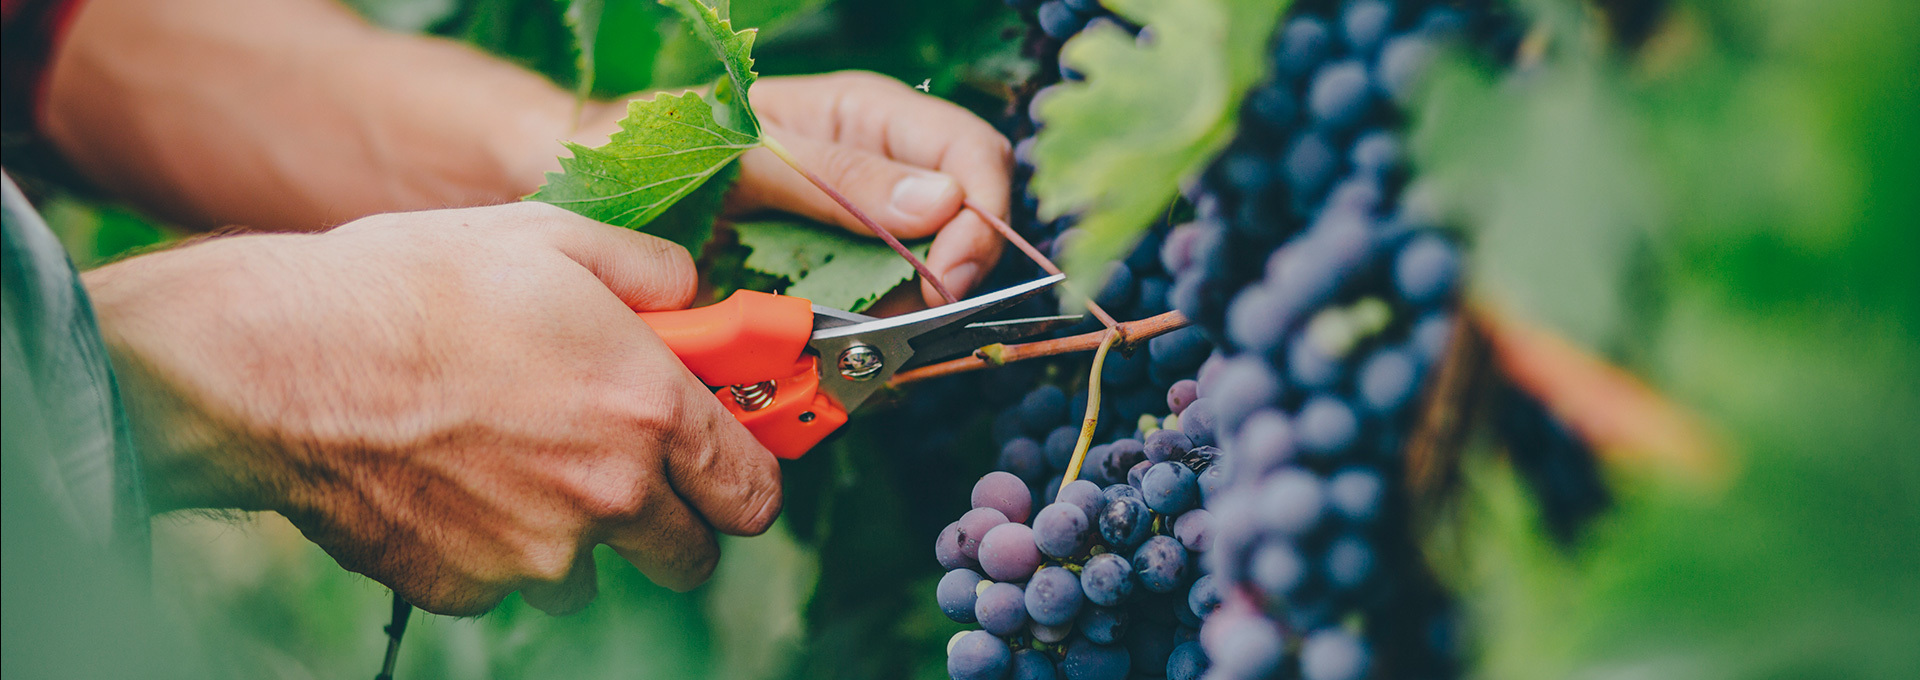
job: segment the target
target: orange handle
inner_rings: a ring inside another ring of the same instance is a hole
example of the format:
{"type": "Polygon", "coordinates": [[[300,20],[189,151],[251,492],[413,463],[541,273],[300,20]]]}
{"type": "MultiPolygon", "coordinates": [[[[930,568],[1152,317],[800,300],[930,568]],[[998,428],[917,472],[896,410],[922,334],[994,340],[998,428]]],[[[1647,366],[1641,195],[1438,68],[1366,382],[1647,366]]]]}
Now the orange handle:
{"type": "Polygon", "coordinates": [[[811,305],[806,299],[742,290],[713,305],[692,309],[638,314],[692,373],[708,386],[754,385],[768,380],[775,381],[773,399],[756,410],[748,410],[735,399],[731,390],[723,389],[715,395],[770,451],[783,458],[797,458],[846,421],[847,413],[828,397],[819,393],[815,358],[805,353],[812,333],[813,315],[811,305]]]}

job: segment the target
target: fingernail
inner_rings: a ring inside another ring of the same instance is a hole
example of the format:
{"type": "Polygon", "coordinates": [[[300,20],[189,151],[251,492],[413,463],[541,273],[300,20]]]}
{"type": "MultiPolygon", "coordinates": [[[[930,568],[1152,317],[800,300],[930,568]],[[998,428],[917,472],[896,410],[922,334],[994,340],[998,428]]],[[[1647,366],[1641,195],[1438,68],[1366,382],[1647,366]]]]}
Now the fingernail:
{"type": "Polygon", "coordinates": [[[941,279],[951,293],[958,297],[965,297],[968,291],[973,287],[979,274],[979,265],[969,262],[951,267],[941,279]]]}
{"type": "Polygon", "coordinates": [[[892,191],[891,206],[897,212],[909,217],[920,217],[925,216],[945,206],[952,194],[958,190],[957,185],[949,178],[942,175],[930,174],[914,174],[898,181],[892,191]]]}

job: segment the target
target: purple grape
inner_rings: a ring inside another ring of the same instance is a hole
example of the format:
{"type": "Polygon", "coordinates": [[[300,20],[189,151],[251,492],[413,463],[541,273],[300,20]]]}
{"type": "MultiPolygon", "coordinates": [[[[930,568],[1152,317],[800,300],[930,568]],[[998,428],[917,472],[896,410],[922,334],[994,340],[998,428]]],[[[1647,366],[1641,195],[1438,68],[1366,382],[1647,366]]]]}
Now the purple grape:
{"type": "Polygon", "coordinates": [[[1364,214],[1372,214],[1378,212],[1386,198],[1384,190],[1376,179],[1367,175],[1357,174],[1336,184],[1323,204],[1322,211],[1349,211],[1364,214]]]}
{"type": "Polygon", "coordinates": [[[1056,385],[1042,385],[1026,395],[1017,407],[1025,432],[1035,436],[1043,436],[1055,427],[1068,420],[1069,415],[1067,411],[1069,400],[1065,392],[1056,385]]]}
{"type": "Polygon", "coordinates": [[[1337,170],[1339,159],[1334,147],[1324,136],[1316,132],[1310,131],[1296,138],[1286,153],[1282,165],[1291,194],[1303,200],[1317,198],[1325,189],[1337,170]]]}
{"type": "Polygon", "coordinates": [[[1044,625],[1061,626],[1070,623],[1081,607],[1084,597],[1078,576],[1066,568],[1051,566],[1040,569],[1030,580],[1025,590],[1025,605],[1027,614],[1031,619],[1044,625]]]}
{"type": "Polygon", "coordinates": [[[1405,165],[1405,151],[1398,135],[1386,130],[1374,130],[1363,134],[1355,141],[1350,152],[1350,161],[1356,174],[1381,179],[1394,175],[1405,165]]]}
{"type": "Polygon", "coordinates": [[[1308,636],[1300,652],[1301,673],[1303,680],[1359,680],[1365,676],[1369,663],[1369,654],[1359,640],[1344,631],[1330,629],[1314,632],[1308,636]]]}
{"type": "Polygon", "coordinates": [[[1044,446],[1044,454],[1047,465],[1054,470],[1065,470],[1070,463],[1071,457],[1080,435],[1080,427],[1071,425],[1064,425],[1056,428],[1048,434],[1044,446]]]}
{"type": "Polygon", "coordinates": [[[1152,533],[1153,511],[1138,497],[1124,497],[1110,498],[1098,521],[1101,536],[1109,544],[1117,548],[1130,551],[1139,545],[1152,533]]]}
{"type": "Polygon", "coordinates": [[[962,555],[970,562],[977,562],[980,542],[990,530],[1009,521],[1005,515],[998,510],[991,508],[976,508],[963,514],[957,522],[959,547],[962,555]]]}
{"type": "Polygon", "coordinates": [[[1027,626],[1028,618],[1023,589],[1017,584],[996,581],[980,591],[975,603],[975,618],[986,631],[1002,637],[1009,637],[1020,632],[1027,626]]]}
{"type": "Polygon", "coordinates": [[[1340,17],[1340,23],[1344,40],[1352,52],[1358,55],[1368,55],[1377,48],[1389,31],[1393,13],[1391,5],[1381,0],[1357,0],[1346,6],[1340,17]]]}
{"type": "Polygon", "coordinates": [[[1154,364],[1173,372],[1182,372],[1191,371],[1205,360],[1212,349],[1212,344],[1198,326],[1189,326],[1152,338],[1148,343],[1149,355],[1154,364]]]}
{"type": "Polygon", "coordinates": [[[1134,466],[1146,460],[1144,446],[1138,439],[1118,439],[1107,445],[1107,451],[1101,462],[1103,477],[1115,483],[1127,482],[1127,472],[1134,466]]]}
{"type": "Polygon", "coordinates": [[[1198,485],[1203,505],[1209,503],[1227,484],[1229,480],[1226,474],[1226,465],[1216,463],[1210,466],[1199,475],[1198,485]]]}
{"type": "Polygon", "coordinates": [[[1111,645],[1122,641],[1129,626],[1130,617],[1125,609],[1097,606],[1084,607],[1077,623],[1080,632],[1089,640],[1099,644],[1111,645]]]}
{"type": "Polygon", "coordinates": [[[1128,470],[1127,477],[1127,484],[1136,488],[1143,488],[1143,478],[1145,474],[1155,463],[1145,460],[1141,460],[1128,470]]]}
{"type": "Polygon", "coordinates": [[[1244,356],[1231,360],[1220,381],[1214,397],[1208,400],[1213,406],[1212,412],[1216,420],[1216,426],[1220,432],[1236,432],[1247,416],[1257,410],[1277,402],[1282,392],[1280,377],[1273,372],[1266,361],[1252,356],[1244,356]]]}
{"type": "Polygon", "coordinates": [[[1065,640],[1073,633],[1074,629],[1072,625],[1052,626],[1045,626],[1030,620],[1028,628],[1029,633],[1037,640],[1050,644],[1056,644],[1065,640]]]}
{"type": "Polygon", "coordinates": [[[1105,504],[1104,493],[1098,485],[1085,479],[1079,479],[1062,487],[1056,498],[1056,502],[1073,504],[1084,512],[1089,522],[1098,517],[1105,504]]]}
{"type": "Polygon", "coordinates": [[[1431,235],[1422,235],[1409,241],[1401,250],[1394,261],[1394,284],[1400,297],[1415,305],[1427,305],[1438,301],[1452,294],[1458,277],[1459,261],[1453,247],[1440,237],[1431,235]]]}
{"type": "Polygon", "coordinates": [[[958,636],[949,647],[947,666],[948,673],[953,680],[1002,680],[1010,666],[1012,655],[1007,643],[990,633],[983,631],[969,631],[958,636]]]}
{"type": "Polygon", "coordinates": [[[1011,667],[1008,672],[1007,680],[1057,680],[1058,676],[1054,664],[1045,652],[1031,649],[1023,649],[1013,653],[1011,667]]]}
{"type": "Polygon", "coordinates": [[[1183,379],[1174,383],[1167,391],[1166,401],[1170,414],[1179,415],[1194,401],[1198,398],[1198,381],[1191,379],[1183,379]]]}
{"type": "Polygon", "coordinates": [[[982,579],[978,573],[970,569],[961,568],[951,570],[943,576],[936,588],[936,600],[943,613],[954,621],[961,623],[971,623],[975,621],[975,603],[977,599],[977,588],[982,579]]]}
{"type": "Polygon", "coordinates": [[[1348,468],[1335,474],[1326,485],[1329,504],[1335,512],[1347,520],[1358,523],[1370,522],[1377,516],[1386,489],[1378,473],[1362,468],[1348,468]]]}
{"type": "Polygon", "coordinates": [[[1213,574],[1203,574],[1193,582],[1189,590],[1187,598],[1187,605],[1194,616],[1204,619],[1222,604],[1222,594],[1220,590],[1219,581],[1213,574]]]}
{"type": "Polygon", "coordinates": [[[1283,29],[1278,43],[1274,61],[1282,72],[1294,76],[1301,76],[1309,72],[1331,53],[1333,38],[1332,32],[1324,22],[1310,15],[1291,19],[1283,29]]]}
{"type": "Polygon", "coordinates": [[[1204,508],[1195,508],[1178,516],[1173,525],[1174,537],[1189,551],[1197,554],[1207,551],[1211,545],[1211,529],[1212,513],[1204,508]]]}
{"type": "Polygon", "coordinates": [[[1186,270],[1193,259],[1194,247],[1208,227],[1198,223],[1187,223],[1175,227],[1170,231],[1160,250],[1160,262],[1167,272],[1177,274],[1186,270]]]}
{"type": "MultiPolygon", "coordinates": [[[[1209,625],[1227,625],[1214,646],[1206,646],[1205,651],[1213,664],[1209,673],[1227,678],[1263,678],[1272,675],[1278,670],[1285,647],[1284,641],[1278,629],[1269,621],[1255,616],[1246,619],[1229,622],[1217,618],[1209,621],[1209,625]]],[[[1203,644],[1210,638],[1203,635],[1203,644]]]]}
{"type": "Polygon", "coordinates": [[[1444,356],[1453,334],[1453,316],[1445,312],[1435,312],[1420,319],[1415,325],[1410,335],[1412,348],[1420,357],[1423,364],[1432,365],[1438,363],[1444,356]]]}
{"type": "Polygon", "coordinates": [[[1061,0],[1050,0],[1040,5],[1037,11],[1037,17],[1043,32],[1052,39],[1064,41],[1080,31],[1086,24],[1086,18],[1075,12],[1061,0]]]}
{"type": "Polygon", "coordinates": [[[948,523],[936,538],[935,553],[937,562],[945,569],[957,569],[977,566],[976,561],[964,555],[959,522],[948,523]]]}
{"type": "Polygon", "coordinates": [[[1367,540],[1358,536],[1348,535],[1335,540],[1327,549],[1325,569],[1329,582],[1337,588],[1350,591],[1359,587],[1371,577],[1374,567],[1374,551],[1367,540]]]}
{"type": "Polygon", "coordinates": [[[1294,433],[1289,419],[1282,413],[1273,409],[1262,409],[1247,418],[1235,439],[1236,464],[1249,475],[1259,476],[1290,463],[1294,457],[1294,433]]]}
{"type": "Polygon", "coordinates": [[[1322,482],[1313,474],[1297,468],[1286,468],[1275,473],[1262,483],[1254,508],[1257,518],[1268,529],[1290,536],[1300,535],[1313,527],[1324,513],[1324,494],[1322,482]]]}
{"type": "Polygon", "coordinates": [[[1178,430],[1160,429],[1147,435],[1143,447],[1147,461],[1156,463],[1171,460],[1177,460],[1187,455],[1193,447],[1191,440],[1178,430]]]}
{"type": "Polygon", "coordinates": [[[1252,582],[1270,597],[1283,597],[1291,592],[1303,582],[1307,574],[1307,565],[1299,552],[1288,543],[1273,540],[1255,549],[1249,561],[1248,570],[1252,582]]]}
{"type": "Polygon", "coordinates": [[[1366,66],[1358,61],[1342,61],[1322,67],[1314,76],[1308,94],[1308,107],[1316,121],[1330,129],[1341,130],[1347,129],[1360,122],[1372,104],[1374,96],[1366,66]]]}
{"type": "Polygon", "coordinates": [[[1124,647],[1099,645],[1083,639],[1069,642],[1060,668],[1068,680],[1125,680],[1130,670],[1130,658],[1124,647]]]}
{"type": "Polygon", "coordinates": [[[1376,352],[1365,361],[1357,376],[1357,390],[1360,404],[1372,413],[1384,415],[1397,412],[1412,400],[1419,386],[1419,368],[1412,354],[1400,348],[1387,348],[1376,352]]]}
{"type": "Polygon", "coordinates": [[[1088,601],[1096,605],[1109,607],[1121,604],[1131,594],[1133,586],[1132,568],[1127,560],[1114,553],[1101,553],[1088,559],[1081,573],[1082,589],[1088,601]]]}
{"type": "Polygon", "coordinates": [[[1354,445],[1359,433],[1359,422],[1352,409],[1337,398],[1318,395],[1305,403],[1294,421],[1296,439],[1300,452],[1308,456],[1331,457],[1344,452],[1354,445]]]}
{"type": "Polygon", "coordinates": [[[988,576],[999,581],[1025,581],[1042,562],[1042,556],[1035,543],[1032,529],[1022,524],[1009,522],[995,527],[979,542],[979,561],[988,576]]]}
{"type": "Polygon", "coordinates": [[[1082,507],[1068,502],[1056,502],[1045,507],[1038,513],[1033,524],[1037,547],[1046,555],[1063,559],[1076,554],[1086,546],[1091,536],[1090,522],[1082,507]]]}
{"type": "Polygon", "coordinates": [[[1187,552],[1178,541],[1169,536],[1158,535],[1150,537],[1135,552],[1132,560],[1135,576],[1146,590],[1158,593],[1170,593],[1178,586],[1186,570],[1187,552]]]}
{"type": "Polygon", "coordinates": [[[1032,511],[1032,495],[1024,480],[1009,472],[995,471],[989,473],[976,482],[971,494],[972,508],[991,508],[999,511],[1010,522],[1025,522],[1032,511]]]}
{"type": "Polygon", "coordinates": [[[1020,478],[1025,484],[1035,484],[1045,479],[1048,471],[1041,445],[1033,440],[1025,437],[1019,437],[1008,442],[1002,447],[996,466],[998,470],[1009,472],[1020,478]]]}
{"type": "Polygon", "coordinates": [[[1181,430],[1195,446],[1212,446],[1216,444],[1216,433],[1215,429],[1216,415],[1210,398],[1202,397],[1191,404],[1181,416],[1179,420],[1181,430]]]}
{"type": "Polygon", "coordinates": [[[1146,463],[1142,462],[1151,466],[1138,485],[1149,508],[1162,515],[1178,515],[1196,506],[1200,500],[1196,474],[1184,464],[1176,462],[1146,463]]]}
{"type": "Polygon", "coordinates": [[[1198,642],[1184,642],[1176,647],[1170,655],[1165,676],[1167,680],[1198,680],[1209,670],[1209,663],[1204,650],[1198,642]]]}

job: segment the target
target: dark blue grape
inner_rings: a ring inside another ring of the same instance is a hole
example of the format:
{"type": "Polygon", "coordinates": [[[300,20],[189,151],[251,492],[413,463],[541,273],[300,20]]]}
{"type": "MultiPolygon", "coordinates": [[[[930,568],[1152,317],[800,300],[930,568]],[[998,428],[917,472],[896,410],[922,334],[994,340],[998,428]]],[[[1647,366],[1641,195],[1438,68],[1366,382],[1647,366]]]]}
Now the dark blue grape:
{"type": "Polygon", "coordinates": [[[1338,169],[1339,158],[1334,146],[1319,132],[1309,131],[1295,139],[1284,157],[1283,168],[1290,193],[1300,200],[1315,200],[1325,189],[1338,169]]]}
{"type": "Polygon", "coordinates": [[[1370,522],[1378,515],[1385,491],[1385,485],[1378,474],[1364,468],[1349,468],[1336,473],[1327,483],[1326,491],[1330,507],[1343,518],[1358,523],[1370,522]]]}
{"type": "MultiPolygon", "coordinates": [[[[1103,385],[1108,388],[1121,389],[1137,384],[1147,378],[1150,360],[1147,352],[1136,351],[1130,356],[1111,351],[1104,362],[1102,373],[1103,385]]],[[[1123,308],[1124,306],[1101,299],[1100,304],[1111,309],[1123,308]]]]}
{"type": "Polygon", "coordinates": [[[951,619],[960,623],[971,623],[975,621],[975,603],[977,599],[977,589],[982,577],[976,572],[970,569],[961,568],[952,570],[942,577],[936,588],[936,600],[943,613],[951,619]]]}
{"type": "Polygon", "coordinates": [[[1212,349],[1212,345],[1200,328],[1194,326],[1190,326],[1152,338],[1149,342],[1149,353],[1152,361],[1166,370],[1174,372],[1186,372],[1195,369],[1205,360],[1212,349]]]}
{"type": "Polygon", "coordinates": [[[1369,542],[1363,538],[1352,534],[1335,540],[1328,548],[1325,560],[1325,570],[1329,581],[1337,588],[1345,590],[1353,590],[1365,583],[1372,575],[1374,567],[1374,552],[1369,542]]]}
{"type": "Polygon", "coordinates": [[[1422,235],[1408,242],[1394,260],[1394,284],[1400,297],[1415,305],[1424,305],[1439,301],[1452,293],[1458,276],[1458,258],[1452,246],[1439,236],[1422,235]]]}
{"type": "Polygon", "coordinates": [[[1195,508],[1179,515],[1173,525],[1173,534],[1180,543],[1191,552],[1196,554],[1204,552],[1211,547],[1211,512],[1203,508],[1195,508]]]}
{"type": "Polygon", "coordinates": [[[1286,468],[1273,474],[1261,485],[1255,507],[1256,516],[1267,528],[1289,536],[1305,533],[1317,523],[1323,514],[1325,502],[1323,485],[1319,478],[1311,473],[1297,468],[1286,468]]]}
{"type": "Polygon", "coordinates": [[[1138,496],[1122,496],[1109,499],[1098,520],[1100,534],[1107,543],[1117,548],[1130,551],[1142,543],[1152,531],[1153,515],[1148,506],[1138,496]]]}
{"type": "Polygon", "coordinates": [[[1172,283],[1169,279],[1156,276],[1141,279],[1139,283],[1139,294],[1134,306],[1134,317],[1145,318],[1165,313],[1171,309],[1168,297],[1172,283]]]}
{"type": "MultiPolygon", "coordinates": [[[[1136,275],[1123,261],[1112,266],[1103,284],[1095,296],[1095,300],[1104,307],[1112,309],[1124,309],[1133,303],[1138,292],[1136,275]]],[[[1113,358],[1110,354],[1108,361],[1111,362],[1113,358]]]]}
{"type": "Polygon", "coordinates": [[[1081,577],[1083,592],[1089,601],[1097,605],[1110,607],[1123,603],[1131,593],[1133,588],[1132,568],[1127,560],[1113,553],[1102,553],[1089,558],[1082,570],[1081,577]]]}
{"type": "Polygon", "coordinates": [[[1002,445],[1025,434],[1025,426],[1018,409],[1014,408],[1003,411],[997,414],[991,425],[990,431],[996,445],[1002,445]]]}
{"type": "Polygon", "coordinates": [[[1467,29],[1467,17],[1459,11],[1444,7],[1437,7],[1430,10],[1421,19],[1417,31],[1435,40],[1445,41],[1459,38],[1467,29]]]}
{"type": "Polygon", "coordinates": [[[1132,665],[1140,669],[1144,673],[1153,673],[1165,668],[1175,646],[1172,627],[1165,625],[1144,624],[1133,627],[1126,637],[1126,648],[1132,665]]]}
{"type": "Polygon", "coordinates": [[[1248,286],[1235,296],[1227,309],[1226,325],[1228,337],[1243,350],[1253,355],[1264,355],[1273,353],[1285,335],[1290,319],[1279,312],[1280,301],[1275,292],[1266,286],[1257,284],[1248,286]]]}
{"type": "Polygon", "coordinates": [[[1082,29],[1086,23],[1086,18],[1073,10],[1062,0],[1050,0],[1040,5],[1037,11],[1037,18],[1044,33],[1055,40],[1066,40],[1082,29]]]}
{"type": "Polygon", "coordinates": [[[1345,366],[1339,359],[1328,354],[1304,332],[1296,335],[1287,343],[1286,363],[1288,378],[1296,385],[1307,390],[1325,390],[1334,387],[1344,375],[1345,366]]]}
{"type": "Polygon", "coordinates": [[[1376,80],[1387,95],[1397,102],[1406,103],[1412,101],[1418,87],[1438,52],[1437,47],[1427,38],[1417,35],[1404,35],[1393,39],[1384,47],[1376,68],[1376,80]]]}
{"type": "Polygon", "coordinates": [[[1168,273],[1179,274],[1187,269],[1195,253],[1195,247],[1208,231],[1218,231],[1200,223],[1187,223],[1175,227],[1169,231],[1167,238],[1161,245],[1159,255],[1162,266],[1168,273]]]}
{"type": "Polygon", "coordinates": [[[1212,663],[1210,673],[1229,678],[1263,678],[1272,675],[1278,670],[1284,651],[1284,641],[1277,629],[1266,620],[1257,618],[1242,622],[1227,629],[1220,637],[1219,649],[1207,648],[1208,656],[1212,663]]]}
{"type": "Polygon", "coordinates": [[[1041,445],[1033,440],[1025,437],[1021,437],[1012,440],[1002,447],[996,466],[1000,470],[1012,473],[1029,485],[1040,483],[1047,477],[1048,469],[1041,445]]]}
{"type": "Polygon", "coordinates": [[[1301,585],[1307,574],[1307,564],[1298,551],[1288,543],[1273,540],[1256,549],[1249,560],[1248,569],[1252,582],[1271,597],[1283,597],[1301,585]]]}
{"type": "Polygon", "coordinates": [[[1074,640],[1068,644],[1061,666],[1064,676],[1069,680],[1125,680],[1131,668],[1129,655],[1123,647],[1096,644],[1086,640],[1074,640]]]}
{"type": "Polygon", "coordinates": [[[1191,613],[1197,617],[1204,619],[1220,606],[1223,600],[1218,578],[1211,574],[1204,574],[1195,580],[1188,591],[1187,604],[1191,613]]]}
{"type": "Polygon", "coordinates": [[[1203,504],[1208,503],[1224,488],[1229,480],[1226,475],[1226,465],[1216,464],[1209,467],[1199,475],[1198,485],[1200,490],[1203,504]]]}
{"type": "Polygon", "coordinates": [[[1340,17],[1343,38],[1352,52],[1359,55],[1367,55],[1377,48],[1388,33],[1392,19],[1392,6],[1380,0],[1357,0],[1346,6],[1340,17]]]}
{"type": "Polygon", "coordinates": [[[1321,211],[1348,211],[1366,214],[1371,214],[1379,211],[1385,200],[1385,192],[1377,178],[1364,174],[1356,174],[1335,185],[1322,207],[1321,211]]]}
{"type": "Polygon", "coordinates": [[[1199,680],[1209,668],[1209,663],[1205,653],[1200,644],[1196,642],[1185,642],[1177,646],[1169,657],[1167,668],[1165,674],[1166,680],[1199,680]]]}
{"type": "Polygon", "coordinates": [[[1149,537],[1135,552],[1132,561],[1136,578],[1147,590],[1158,593],[1170,593],[1178,586],[1186,570],[1187,552],[1175,538],[1162,535],[1149,537]]]}
{"type": "Polygon", "coordinates": [[[1298,116],[1300,105],[1296,97],[1287,89],[1276,84],[1270,84],[1256,89],[1248,95],[1245,106],[1252,119],[1253,124],[1263,125],[1271,129],[1282,129],[1298,116]]]}
{"type": "Polygon", "coordinates": [[[1305,403],[1294,421],[1296,441],[1302,454],[1311,456],[1330,457],[1346,451],[1354,445],[1359,433],[1358,421],[1352,409],[1338,398],[1326,396],[1316,396],[1305,403]]]}
{"type": "Polygon", "coordinates": [[[1222,159],[1221,166],[1227,182],[1233,187],[1246,195],[1256,195],[1266,190],[1277,180],[1273,160],[1266,155],[1248,150],[1241,150],[1230,153],[1222,159]]]}
{"type": "Polygon", "coordinates": [[[975,618],[986,631],[998,636],[1009,637],[1024,630],[1028,621],[1028,617],[1023,589],[1017,584],[996,581],[980,591],[975,603],[975,618]]]}
{"type": "MultiPolygon", "coordinates": [[[[1105,13],[1105,8],[1101,6],[1100,0],[1063,0],[1069,7],[1084,15],[1092,16],[1105,13]]],[[[1103,21],[1118,28],[1118,23],[1108,17],[1099,17],[1089,22],[1089,28],[1096,22],[1103,21]]]]}
{"type": "Polygon", "coordinates": [[[1092,533],[1089,519],[1080,506],[1065,502],[1057,502],[1043,508],[1033,523],[1036,544],[1040,551],[1049,556],[1063,559],[1076,554],[1088,544],[1092,533]]]}
{"type": "Polygon", "coordinates": [[[1362,135],[1355,140],[1350,152],[1350,161],[1356,174],[1382,179],[1397,173],[1405,164],[1405,152],[1399,136],[1388,130],[1373,130],[1362,135]]]}
{"type": "Polygon", "coordinates": [[[1053,385],[1042,385],[1026,395],[1018,406],[1026,432],[1034,436],[1043,436],[1068,419],[1068,397],[1062,389],[1053,385]]]}
{"type": "Polygon", "coordinates": [[[1357,390],[1360,404],[1375,414],[1392,414],[1411,402],[1419,386],[1419,368],[1413,356],[1407,351],[1397,348],[1387,348],[1376,352],[1364,362],[1357,377],[1357,390]]]}
{"type": "Polygon", "coordinates": [[[1044,625],[1057,626],[1070,623],[1081,607],[1084,597],[1078,577],[1071,571],[1062,567],[1043,567],[1027,583],[1025,591],[1025,603],[1029,618],[1044,625]]]}
{"type": "Polygon", "coordinates": [[[1368,652],[1358,639],[1345,631],[1330,629],[1314,632],[1308,636],[1300,652],[1301,673],[1303,680],[1359,680],[1364,677],[1370,661],[1368,652]]]}
{"type": "Polygon", "coordinates": [[[1057,680],[1058,675],[1051,659],[1045,652],[1031,649],[1023,649],[1013,653],[1010,668],[1007,675],[1007,680],[1057,680]]]}
{"type": "Polygon", "coordinates": [[[1012,654],[1006,642],[990,633],[983,631],[969,631],[958,636],[949,647],[947,670],[952,680],[1003,680],[1011,663],[1012,654]]]}
{"type": "Polygon", "coordinates": [[[1212,446],[1216,444],[1217,434],[1215,430],[1216,418],[1212,404],[1208,398],[1202,397],[1191,404],[1187,410],[1181,414],[1179,421],[1181,430],[1195,446],[1212,446]]]}
{"type": "Polygon", "coordinates": [[[1432,365],[1438,363],[1445,354],[1453,333],[1453,316],[1445,312],[1435,312],[1419,319],[1412,330],[1410,344],[1413,350],[1419,354],[1423,364],[1432,365]]]}
{"type": "Polygon", "coordinates": [[[1331,53],[1333,38],[1332,32],[1324,22],[1314,17],[1299,17],[1289,21],[1284,28],[1278,41],[1274,63],[1282,72],[1296,77],[1308,73],[1331,53]]]}
{"type": "Polygon", "coordinates": [[[1024,522],[1029,518],[1032,510],[1032,498],[1030,489],[1022,478],[1006,471],[992,471],[976,482],[971,493],[972,508],[992,508],[999,511],[1009,522],[1024,522]]]}
{"type": "Polygon", "coordinates": [[[1360,61],[1343,61],[1324,66],[1314,75],[1308,94],[1308,108],[1316,121],[1332,130],[1346,130],[1359,123],[1371,107],[1375,96],[1366,66],[1360,61]]]}
{"type": "Polygon", "coordinates": [[[1146,503],[1153,511],[1166,515],[1178,515],[1196,506],[1200,500],[1196,474],[1186,465],[1176,462],[1153,463],[1138,485],[1146,503]]]}
{"type": "Polygon", "coordinates": [[[1072,425],[1064,425],[1056,428],[1047,435],[1043,449],[1045,460],[1049,467],[1055,470],[1065,470],[1069,463],[1080,434],[1080,428],[1072,425]]]}
{"type": "Polygon", "coordinates": [[[1117,440],[1107,445],[1107,451],[1099,463],[1104,478],[1115,484],[1127,481],[1127,471],[1139,463],[1146,460],[1146,456],[1143,444],[1139,441],[1131,438],[1117,440]]]}
{"type": "Polygon", "coordinates": [[[1213,398],[1209,399],[1216,422],[1216,439],[1220,432],[1236,432],[1247,416],[1259,409],[1275,404],[1282,395],[1281,378],[1272,371],[1268,362],[1252,356],[1243,356],[1231,360],[1218,382],[1213,398]]]}
{"type": "Polygon", "coordinates": [[[1125,609],[1097,606],[1089,606],[1083,608],[1077,623],[1078,629],[1089,640],[1099,644],[1111,645],[1122,641],[1129,626],[1130,617],[1125,609]]]}

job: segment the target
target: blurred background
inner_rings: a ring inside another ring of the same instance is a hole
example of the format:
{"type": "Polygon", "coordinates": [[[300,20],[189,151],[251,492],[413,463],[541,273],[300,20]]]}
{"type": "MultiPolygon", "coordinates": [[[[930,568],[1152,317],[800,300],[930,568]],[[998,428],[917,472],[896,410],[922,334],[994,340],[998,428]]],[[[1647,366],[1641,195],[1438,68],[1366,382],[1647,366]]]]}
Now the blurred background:
{"type": "MultiPolygon", "coordinates": [[[[1438,76],[1415,127],[1416,151],[1473,227],[1475,295],[1545,324],[1644,378],[1702,416],[1725,445],[1722,470],[1704,479],[1658,465],[1611,465],[1615,507],[1567,546],[1552,541],[1507,459],[1479,449],[1464,458],[1461,490],[1436,519],[1428,555],[1469,606],[1479,674],[1499,678],[1920,678],[1920,253],[1920,4],[1904,0],[1521,1],[1540,54],[1527,68],[1497,76],[1462,65],[1438,76]]],[[[658,589],[603,548],[600,598],[582,614],[553,619],[513,599],[475,620],[416,615],[401,655],[400,678],[940,678],[952,624],[933,607],[932,539],[993,455],[978,412],[952,412],[963,434],[937,447],[906,446],[868,416],[825,449],[787,467],[789,509],[766,537],[727,541],[714,581],[685,595],[658,589]]],[[[156,520],[156,587],[236,678],[371,677],[383,652],[388,591],[337,566],[277,516],[174,515],[156,520]]],[[[734,25],[762,28],[755,55],[762,75],[865,68],[917,83],[997,121],[1009,86],[1029,74],[1018,16],[999,1],[734,0],[734,25]]],[[[439,34],[509,57],[570,87],[575,77],[568,33],[552,0],[351,0],[368,18],[395,30],[439,34]]],[[[596,46],[596,97],[696,84],[716,76],[716,64],[666,10],[641,0],[609,0],[596,46]]],[[[78,187],[65,187],[44,211],[82,268],[163,244],[182,234],[78,187]]]]}

